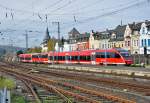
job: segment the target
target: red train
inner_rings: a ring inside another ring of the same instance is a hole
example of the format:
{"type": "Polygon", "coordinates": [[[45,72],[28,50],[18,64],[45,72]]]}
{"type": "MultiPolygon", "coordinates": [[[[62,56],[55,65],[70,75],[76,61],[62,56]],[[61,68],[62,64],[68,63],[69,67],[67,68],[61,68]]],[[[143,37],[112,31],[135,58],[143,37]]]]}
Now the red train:
{"type": "Polygon", "coordinates": [[[129,53],[129,52],[123,49],[117,48],[119,49],[115,49],[97,50],[87,50],[81,51],[63,52],[55,52],[41,53],[27,54],[23,54],[19,55],[20,61],[23,62],[43,63],[57,63],[74,64],[91,64],[96,65],[101,64],[99,65],[108,64],[116,64],[114,65],[120,64],[129,65],[133,63],[133,62],[129,53]]]}

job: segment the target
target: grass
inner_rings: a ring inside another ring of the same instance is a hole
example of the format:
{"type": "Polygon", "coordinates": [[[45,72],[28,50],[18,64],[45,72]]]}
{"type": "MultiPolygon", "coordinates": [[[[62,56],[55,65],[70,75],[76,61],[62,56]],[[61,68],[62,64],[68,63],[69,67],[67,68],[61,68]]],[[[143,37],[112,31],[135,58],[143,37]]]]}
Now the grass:
{"type": "Polygon", "coordinates": [[[13,89],[15,86],[15,82],[11,79],[6,78],[2,76],[0,78],[0,89],[4,89],[2,88],[7,87],[7,89],[13,89]]]}
{"type": "Polygon", "coordinates": [[[26,101],[25,101],[24,97],[13,94],[11,96],[11,103],[26,103],[26,101]]]}

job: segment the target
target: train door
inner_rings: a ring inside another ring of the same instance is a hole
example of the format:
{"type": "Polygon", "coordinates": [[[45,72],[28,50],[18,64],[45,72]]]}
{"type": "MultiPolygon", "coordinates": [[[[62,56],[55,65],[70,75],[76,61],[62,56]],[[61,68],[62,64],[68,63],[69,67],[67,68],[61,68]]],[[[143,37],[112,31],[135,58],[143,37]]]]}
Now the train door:
{"type": "Polygon", "coordinates": [[[122,63],[122,59],[120,55],[118,54],[120,53],[115,53],[115,63],[117,64],[121,64],[122,63]]]}
{"type": "Polygon", "coordinates": [[[69,62],[69,57],[67,52],[65,55],[65,63],[68,64],[69,62]]]}
{"type": "Polygon", "coordinates": [[[95,58],[96,60],[95,56],[95,52],[92,52],[91,55],[91,63],[92,65],[96,65],[96,61],[95,58]]]}

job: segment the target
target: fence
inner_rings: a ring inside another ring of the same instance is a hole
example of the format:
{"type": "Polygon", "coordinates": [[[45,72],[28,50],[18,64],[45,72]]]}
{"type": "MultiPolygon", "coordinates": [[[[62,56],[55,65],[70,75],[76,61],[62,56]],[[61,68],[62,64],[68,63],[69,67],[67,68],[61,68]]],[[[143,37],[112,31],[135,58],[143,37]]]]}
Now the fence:
{"type": "Polygon", "coordinates": [[[141,64],[142,63],[150,65],[150,55],[136,54],[134,55],[132,55],[133,63],[136,64],[141,64]]]}

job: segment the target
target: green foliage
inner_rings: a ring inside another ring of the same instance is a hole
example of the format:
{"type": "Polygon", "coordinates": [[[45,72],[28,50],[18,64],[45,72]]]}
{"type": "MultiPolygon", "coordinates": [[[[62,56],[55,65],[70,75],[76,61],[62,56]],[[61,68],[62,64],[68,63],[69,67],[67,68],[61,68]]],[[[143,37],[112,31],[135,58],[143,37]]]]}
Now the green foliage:
{"type": "Polygon", "coordinates": [[[63,46],[65,41],[64,37],[62,37],[61,40],[61,45],[63,46]]]}
{"type": "Polygon", "coordinates": [[[140,64],[134,64],[130,65],[130,67],[142,67],[142,65],[140,64]]]}
{"type": "Polygon", "coordinates": [[[41,53],[42,48],[40,47],[33,47],[35,48],[31,48],[27,50],[27,53],[41,53]]]}
{"type": "Polygon", "coordinates": [[[13,89],[15,86],[15,84],[13,80],[12,79],[8,79],[1,76],[0,79],[0,88],[8,87],[6,88],[9,89],[13,89]]]}
{"type": "Polygon", "coordinates": [[[48,42],[48,51],[54,51],[55,49],[56,40],[54,39],[50,39],[48,42]]]}
{"type": "Polygon", "coordinates": [[[12,94],[11,99],[12,101],[10,102],[15,103],[26,103],[24,97],[12,94]]]}

